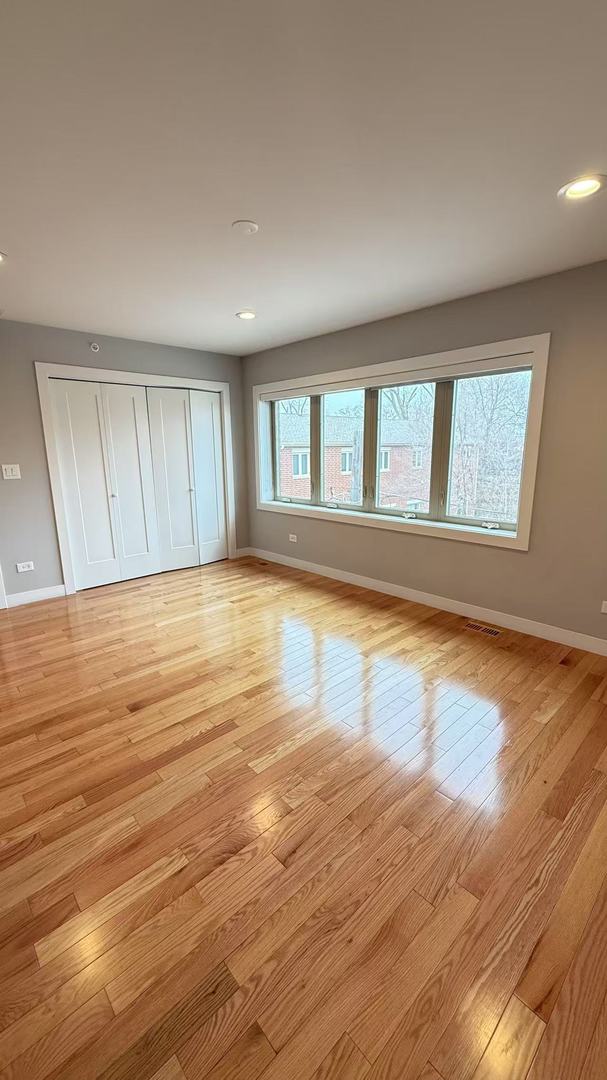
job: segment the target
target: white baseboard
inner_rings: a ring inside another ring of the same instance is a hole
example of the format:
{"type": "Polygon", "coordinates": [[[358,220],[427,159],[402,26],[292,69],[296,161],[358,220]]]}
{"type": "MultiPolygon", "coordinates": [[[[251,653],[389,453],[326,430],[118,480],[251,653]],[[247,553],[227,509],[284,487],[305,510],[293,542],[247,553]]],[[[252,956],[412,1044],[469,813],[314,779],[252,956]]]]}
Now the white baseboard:
{"type": "Polygon", "coordinates": [[[35,602],[42,601],[66,595],[64,584],[48,587],[11,594],[7,594],[6,599],[8,608],[19,606],[35,602]]]}
{"type": "Polygon", "coordinates": [[[238,551],[238,556],[254,556],[262,559],[397,597],[496,625],[540,638],[607,656],[607,640],[513,615],[461,602],[456,600],[352,573],[342,570],[255,548],[243,548],[238,551]]]}

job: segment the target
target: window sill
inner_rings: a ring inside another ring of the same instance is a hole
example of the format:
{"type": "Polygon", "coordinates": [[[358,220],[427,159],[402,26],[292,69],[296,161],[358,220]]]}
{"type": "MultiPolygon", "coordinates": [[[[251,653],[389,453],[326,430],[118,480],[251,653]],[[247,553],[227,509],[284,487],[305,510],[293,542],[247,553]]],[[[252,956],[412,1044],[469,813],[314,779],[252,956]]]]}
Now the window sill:
{"type": "Polygon", "coordinates": [[[528,538],[518,533],[502,530],[489,530],[469,525],[461,525],[449,522],[430,522],[424,519],[407,519],[393,518],[383,515],[354,510],[346,510],[278,501],[261,501],[256,504],[259,510],[312,518],[400,532],[416,533],[420,535],[525,551],[529,549],[528,538]]]}

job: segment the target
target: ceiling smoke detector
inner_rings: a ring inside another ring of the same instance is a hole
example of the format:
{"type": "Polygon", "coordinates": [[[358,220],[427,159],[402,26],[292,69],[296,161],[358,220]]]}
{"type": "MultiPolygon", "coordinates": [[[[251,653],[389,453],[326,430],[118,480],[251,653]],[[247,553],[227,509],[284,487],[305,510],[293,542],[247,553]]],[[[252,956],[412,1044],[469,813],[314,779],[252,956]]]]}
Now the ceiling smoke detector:
{"type": "Polygon", "coordinates": [[[231,226],[234,231],[244,236],[248,236],[255,235],[259,230],[259,226],[255,221],[244,219],[238,219],[233,221],[231,226]]]}

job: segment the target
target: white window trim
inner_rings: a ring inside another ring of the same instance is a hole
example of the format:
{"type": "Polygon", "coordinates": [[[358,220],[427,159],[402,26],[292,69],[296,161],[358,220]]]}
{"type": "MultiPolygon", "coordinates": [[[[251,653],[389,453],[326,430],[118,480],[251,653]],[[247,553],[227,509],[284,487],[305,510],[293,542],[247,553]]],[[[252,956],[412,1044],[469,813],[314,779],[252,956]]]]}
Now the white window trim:
{"type": "Polygon", "coordinates": [[[550,333],[537,335],[349,369],[253,386],[256,504],[258,510],[303,516],[389,530],[412,533],[527,551],[529,543],[550,340],[550,333]],[[267,442],[269,431],[269,406],[264,404],[281,397],[299,396],[355,387],[391,385],[472,374],[510,371],[526,367],[532,372],[521,483],[517,533],[498,529],[489,531],[472,525],[405,519],[355,510],[342,510],[320,506],[278,502],[273,499],[272,479],[267,467],[272,458],[266,446],[260,463],[260,452],[267,442]]]}
{"type": "Polygon", "coordinates": [[[414,447],[412,451],[412,468],[419,471],[423,466],[423,449],[419,447],[414,447]],[[419,464],[418,461],[418,456],[419,458],[419,464]]]}
{"type": "Polygon", "coordinates": [[[390,471],[391,465],[391,450],[388,448],[380,448],[380,465],[379,472],[386,472],[390,471]],[[384,466],[382,463],[384,454],[388,455],[387,456],[387,465],[384,466]]]}

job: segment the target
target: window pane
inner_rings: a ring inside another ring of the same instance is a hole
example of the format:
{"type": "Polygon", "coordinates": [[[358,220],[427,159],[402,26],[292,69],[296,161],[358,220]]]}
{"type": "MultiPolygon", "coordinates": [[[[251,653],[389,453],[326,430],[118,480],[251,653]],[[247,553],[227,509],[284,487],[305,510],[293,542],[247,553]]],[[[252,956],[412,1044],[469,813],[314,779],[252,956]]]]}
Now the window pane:
{"type": "Polygon", "coordinates": [[[307,477],[310,475],[309,464],[309,451],[298,451],[292,450],[292,473],[293,477],[307,477]]]}
{"type": "Polygon", "coordinates": [[[488,520],[505,523],[516,523],[517,517],[525,435],[531,379],[531,371],[519,371],[510,373],[461,379],[455,381],[448,501],[448,516],[488,520]]]}
{"type": "Polygon", "coordinates": [[[363,445],[364,411],[364,390],[348,390],[323,395],[321,436],[322,444],[322,488],[324,501],[358,505],[362,504],[363,445]]]}
{"type": "Polygon", "coordinates": [[[426,383],[381,389],[379,396],[379,424],[380,466],[377,479],[377,505],[382,508],[425,513],[429,511],[431,460],[435,395],[435,383],[426,383]]]}
{"type": "Polygon", "coordinates": [[[294,499],[311,499],[310,470],[310,397],[284,399],[275,402],[276,474],[276,495],[294,499]]]}

